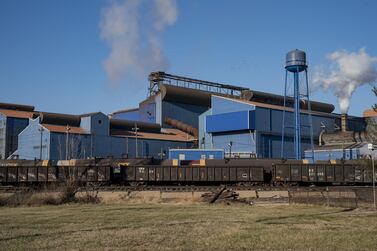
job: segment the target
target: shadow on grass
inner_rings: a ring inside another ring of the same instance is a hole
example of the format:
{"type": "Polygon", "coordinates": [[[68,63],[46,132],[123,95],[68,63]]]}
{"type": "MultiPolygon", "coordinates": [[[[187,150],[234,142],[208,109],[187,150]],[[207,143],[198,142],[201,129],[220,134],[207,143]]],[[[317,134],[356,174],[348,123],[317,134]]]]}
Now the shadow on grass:
{"type": "Polygon", "coordinates": [[[322,216],[331,215],[348,212],[355,210],[352,208],[348,208],[350,209],[345,209],[334,212],[327,212],[312,214],[301,214],[285,216],[273,217],[269,217],[256,220],[257,223],[274,224],[285,224],[288,222],[279,222],[279,220],[300,219],[313,218],[318,216],[322,216]]]}

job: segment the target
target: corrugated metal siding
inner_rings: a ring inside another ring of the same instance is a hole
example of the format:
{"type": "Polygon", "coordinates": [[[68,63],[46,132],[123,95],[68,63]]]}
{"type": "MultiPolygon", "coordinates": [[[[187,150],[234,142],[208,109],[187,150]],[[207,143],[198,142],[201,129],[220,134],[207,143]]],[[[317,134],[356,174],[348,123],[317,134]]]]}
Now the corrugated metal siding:
{"type": "MultiPolygon", "coordinates": [[[[29,125],[18,135],[18,147],[15,153],[21,159],[40,159],[41,136],[40,125],[38,119],[30,121],[29,125]]],[[[50,141],[50,132],[46,130],[42,130],[42,159],[49,159],[50,141]]]]}
{"type": "MultiPolygon", "coordinates": [[[[283,111],[256,107],[256,130],[263,132],[277,133],[281,134],[282,130],[282,125],[283,111]]],[[[323,117],[316,115],[312,115],[313,127],[313,133],[314,137],[318,137],[322,129],[321,126],[325,125],[327,130],[330,132],[334,130],[335,118],[323,117]]],[[[310,136],[309,123],[309,119],[307,114],[301,114],[302,130],[302,136],[310,136]]],[[[286,127],[294,127],[293,113],[291,112],[286,112],[285,123],[286,127]]],[[[288,135],[294,132],[292,128],[286,128],[284,132],[288,135]]]]}
{"type": "Polygon", "coordinates": [[[6,117],[4,115],[0,114],[0,159],[5,159],[5,152],[6,134],[6,117]]]}
{"type": "Polygon", "coordinates": [[[207,133],[206,130],[206,117],[207,115],[211,115],[212,109],[209,109],[209,110],[205,112],[199,116],[199,148],[205,149],[209,149],[212,148],[212,138],[211,134],[207,133]]]}
{"type": "Polygon", "coordinates": [[[255,133],[249,132],[240,132],[236,133],[216,134],[212,134],[213,140],[213,148],[218,149],[224,149],[226,153],[228,153],[230,149],[229,147],[229,143],[232,142],[232,153],[256,153],[256,142],[255,133]]]}
{"type": "Polygon", "coordinates": [[[102,113],[98,113],[93,116],[91,116],[91,130],[90,132],[95,135],[108,136],[109,136],[109,131],[110,123],[109,119],[106,115],[102,113]]]}
{"type": "MultiPolygon", "coordinates": [[[[282,139],[281,135],[274,135],[262,132],[258,132],[257,141],[258,142],[257,153],[259,158],[281,158],[281,139],[282,139]]],[[[288,136],[284,138],[284,154],[283,152],[285,158],[295,158],[294,153],[293,149],[294,149],[293,136],[288,136]]],[[[309,149],[311,147],[309,138],[303,138],[302,141],[302,156],[304,156],[304,150],[309,149]]]]}
{"type": "Polygon", "coordinates": [[[254,111],[241,111],[237,112],[224,113],[213,115],[208,115],[206,118],[206,129],[208,133],[223,132],[230,131],[251,130],[255,130],[255,116],[254,111]]]}
{"type": "Polygon", "coordinates": [[[151,99],[147,101],[140,104],[139,109],[139,120],[144,122],[155,123],[156,123],[156,103],[155,98],[151,98],[151,99]]]}
{"type": "Polygon", "coordinates": [[[213,159],[224,159],[224,150],[200,150],[174,149],[170,149],[169,152],[169,159],[188,160],[213,159]]]}
{"type": "Polygon", "coordinates": [[[27,127],[29,123],[29,119],[7,117],[6,126],[6,133],[5,154],[5,158],[9,157],[9,156],[17,150],[18,146],[18,136],[20,133],[22,131],[27,127]]]}
{"type": "MultiPolygon", "coordinates": [[[[323,151],[324,150],[315,150],[314,153],[314,159],[315,161],[320,160],[324,160],[343,159],[347,160],[354,159],[358,159],[360,154],[360,153],[359,149],[355,148],[351,149],[335,149],[323,151]]],[[[312,154],[311,151],[305,151],[305,158],[310,158],[312,154]]]]}
{"type": "MultiPolygon", "coordinates": [[[[68,158],[108,157],[113,157],[118,158],[127,156],[130,157],[136,157],[136,138],[119,137],[100,135],[93,125],[91,129],[98,133],[90,135],[72,134],[68,134],[69,153],[68,158]]],[[[39,122],[35,120],[20,134],[19,141],[19,147],[17,151],[19,158],[26,159],[30,159],[39,158],[40,152],[40,139],[39,122]]],[[[160,158],[160,153],[163,152],[166,159],[169,148],[188,148],[192,147],[192,143],[171,141],[138,139],[138,157],[151,157],[160,158]]],[[[66,150],[67,134],[63,133],[49,133],[46,129],[43,133],[43,158],[57,160],[66,158],[66,150]]],[[[94,117],[94,124],[97,122],[94,117]]]]}
{"type": "MultiPolygon", "coordinates": [[[[198,119],[200,117],[198,116],[209,109],[206,107],[189,104],[185,104],[174,102],[163,101],[162,104],[162,120],[166,117],[172,118],[192,126],[196,128],[198,128],[199,124],[198,119]]],[[[164,127],[170,127],[170,126],[163,124],[164,127]]]]}

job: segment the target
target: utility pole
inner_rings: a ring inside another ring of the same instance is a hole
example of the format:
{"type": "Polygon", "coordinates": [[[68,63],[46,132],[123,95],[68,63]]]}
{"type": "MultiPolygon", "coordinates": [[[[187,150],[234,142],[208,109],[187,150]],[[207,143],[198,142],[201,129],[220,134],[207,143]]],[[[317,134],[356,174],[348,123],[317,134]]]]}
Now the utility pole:
{"type": "Polygon", "coordinates": [[[44,130],[42,126],[41,125],[39,129],[38,129],[40,132],[40,155],[39,159],[42,160],[42,151],[43,137],[43,130],[44,130]]]}
{"type": "Polygon", "coordinates": [[[93,133],[91,133],[90,136],[90,153],[92,159],[93,157],[93,133]]]}
{"type": "Polygon", "coordinates": [[[70,128],[68,124],[66,127],[66,158],[64,159],[68,160],[69,156],[69,132],[71,128],[70,128]]]}
{"type": "Polygon", "coordinates": [[[373,195],[373,199],[374,209],[377,210],[376,199],[375,180],[376,181],[375,173],[374,158],[373,154],[374,148],[375,146],[372,144],[368,144],[368,150],[372,151],[371,152],[372,166],[372,177],[373,181],[372,179],[373,195]]]}
{"type": "Polygon", "coordinates": [[[137,133],[139,129],[137,126],[137,123],[135,123],[135,127],[131,129],[135,132],[136,139],[135,137],[135,148],[136,146],[135,153],[135,158],[138,158],[138,135],[137,133]]]}
{"type": "Polygon", "coordinates": [[[372,156],[372,168],[373,176],[372,174],[373,179],[373,183],[372,181],[373,187],[373,195],[374,209],[377,210],[376,200],[376,196],[375,181],[376,180],[375,173],[374,158],[374,156],[372,156]]]}
{"type": "Polygon", "coordinates": [[[228,145],[229,147],[229,158],[231,158],[232,150],[232,146],[233,142],[231,140],[228,145]]]}
{"type": "Polygon", "coordinates": [[[126,152],[125,156],[127,159],[129,154],[128,145],[128,137],[125,138],[126,148],[126,152]]]}

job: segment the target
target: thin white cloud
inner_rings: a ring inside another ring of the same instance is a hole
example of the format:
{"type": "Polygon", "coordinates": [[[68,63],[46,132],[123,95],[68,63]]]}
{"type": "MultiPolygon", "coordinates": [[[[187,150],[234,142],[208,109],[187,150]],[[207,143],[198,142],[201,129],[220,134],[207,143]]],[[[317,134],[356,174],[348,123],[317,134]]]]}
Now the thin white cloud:
{"type": "Polygon", "coordinates": [[[109,55],[103,63],[104,69],[112,85],[119,85],[128,75],[137,76],[145,76],[148,72],[156,70],[164,70],[168,67],[169,63],[162,50],[161,41],[161,37],[163,32],[167,26],[172,25],[176,22],[178,14],[175,0],[114,0],[102,9],[100,25],[101,34],[101,38],[107,43],[111,50],[109,55]],[[154,13],[150,16],[146,13],[154,13]]]}

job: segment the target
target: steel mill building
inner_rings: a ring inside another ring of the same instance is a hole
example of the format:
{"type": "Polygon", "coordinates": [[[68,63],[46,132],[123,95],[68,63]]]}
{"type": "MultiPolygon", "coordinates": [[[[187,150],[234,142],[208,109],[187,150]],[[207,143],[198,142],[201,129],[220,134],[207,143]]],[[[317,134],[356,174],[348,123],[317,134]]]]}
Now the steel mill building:
{"type": "MultiPolygon", "coordinates": [[[[287,98],[284,107],[284,96],[252,90],[248,88],[212,82],[168,74],[163,72],[154,72],[149,75],[148,98],[140,102],[137,108],[119,110],[108,115],[100,112],[77,115],[35,111],[35,107],[0,103],[0,158],[39,159],[48,159],[53,160],[79,158],[123,157],[138,158],[152,157],[157,158],[168,158],[171,149],[175,149],[172,155],[181,158],[221,158],[225,157],[240,158],[293,158],[293,126],[285,128],[284,149],[282,153],[282,120],[284,111],[288,122],[293,120],[293,99],[287,98]],[[212,149],[225,154],[213,154],[207,151],[212,149]]],[[[371,138],[367,131],[376,114],[367,117],[347,116],[333,113],[334,108],[332,104],[311,101],[311,111],[308,110],[308,103],[300,102],[302,126],[302,157],[323,160],[337,158],[358,158],[362,153],[343,154],[345,147],[351,144],[361,146],[371,138]],[[310,150],[309,129],[305,129],[309,112],[312,116],[315,151],[310,150]],[[341,154],[327,154],[330,149],[341,149],[341,154]],[[338,139],[338,143],[331,139],[338,139]]]]}

